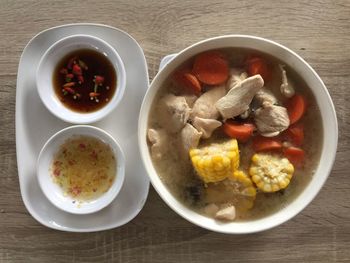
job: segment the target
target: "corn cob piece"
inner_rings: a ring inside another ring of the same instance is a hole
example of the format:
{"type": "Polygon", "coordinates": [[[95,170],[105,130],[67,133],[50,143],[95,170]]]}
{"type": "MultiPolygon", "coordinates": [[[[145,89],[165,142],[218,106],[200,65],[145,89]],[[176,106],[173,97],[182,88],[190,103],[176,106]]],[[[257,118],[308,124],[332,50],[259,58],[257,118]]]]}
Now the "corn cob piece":
{"type": "Polygon", "coordinates": [[[250,177],[245,173],[243,171],[237,170],[229,177],[228,176],[228,180],[224,181],[225,184],[232,187],[233,192],[237,193],[238,194],[251,197],[255,197],[256,195],[256,190],[250,177]]]}
{"type": "Polygon", "coordinates": [[[294,166],[289,162],[287,158],[283,158],[277,155],[265,154],[254,154],[252,157],[252,162],[249,171],[252,181],[256,184],[258,188],[264,192],[275,192],[280,190],[286,188],[289,184],[294,172],[294,166]]]}
{"type": "Polygon", "coordinates": [[[239,152],[237,140],[233,139],[226,142],[219,144],[215,143],[201,148],[194,148],[189,151],[190,157],[193,165],[198,175],[205,183],[216,182],[222,181],[232,175],[233,172],[238,169],[239,165],[239,152]]]}
{"type": "Polygon", "coordinates": [[[211,183],[207,185],[205,198],[207,203],[212,203],[219,204],[228,203],[235,206],[239,210],[247,210],[253,207],[256,196],[256,190],[250,178],[247,174],[239,170],[235,170],[228,178],[223,181],[216,183],[211,183]]]}

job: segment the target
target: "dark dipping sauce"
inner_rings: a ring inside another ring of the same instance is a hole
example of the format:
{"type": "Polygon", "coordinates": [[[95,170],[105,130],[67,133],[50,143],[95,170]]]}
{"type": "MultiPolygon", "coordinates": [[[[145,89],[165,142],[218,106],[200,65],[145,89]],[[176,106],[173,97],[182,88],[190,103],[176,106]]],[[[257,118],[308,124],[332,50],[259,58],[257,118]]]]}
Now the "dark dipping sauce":
{"type": "Polygon", "coordinates": [[[106,105],[112,98],[115,92],[117,78],[116,73],[112,64],[106,56],[94,50],[88,49],[79,49],[68,54],[59,61],[54,71],[53,78],[53,83],[55,92],[61,102],[68,108],[74,111],[84,113],[89,113],[98,110],[106,105]]]}

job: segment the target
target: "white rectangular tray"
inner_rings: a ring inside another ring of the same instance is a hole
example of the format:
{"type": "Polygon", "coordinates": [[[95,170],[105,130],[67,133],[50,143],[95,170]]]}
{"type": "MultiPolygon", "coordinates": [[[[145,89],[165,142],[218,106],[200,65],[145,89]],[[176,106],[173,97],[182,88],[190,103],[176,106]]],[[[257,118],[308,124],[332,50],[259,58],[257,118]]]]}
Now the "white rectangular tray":
{"type": "Polygon", "coordinates": [[[76,232],[88,232],[105,230],[121,226],[134,218],[142,208],[147,198],[149,187],[149,181],[144,169],[139,152],[137,138],[137,123],[141,102],[149,84],[146,60],[142,50],[135,40],[129,35],[122,31],[112,27],[95,24],[73,24],[56,27],[46,30],[33,37],[24,50],[21,57],[18,70],[16,97],[16,142],[18,171],[22,198],[25,205],[31,215],[42,224],[53,229],[76,232]],[[61,129],[71,125],[58,119],[47,111],[42,103],[37,92],[35,80],[35,74],[38,62],[47,48],[55,42],[62,38],[74,34],[87,34],[101,38],[113,46],[122,58],[125,66],[127,77],[126,91],[121,104],[109,115],[103,120],[93,124],[109,132],[120,144],[125,154],[126,160],[126,175],[123,187],[116,199],[107,207],[96,213],[87,215],[75,215],[64,212],[52,205],[46,198],[39,187],[36,175],[36,161],[40,150],[49,137],[61,129]]]}

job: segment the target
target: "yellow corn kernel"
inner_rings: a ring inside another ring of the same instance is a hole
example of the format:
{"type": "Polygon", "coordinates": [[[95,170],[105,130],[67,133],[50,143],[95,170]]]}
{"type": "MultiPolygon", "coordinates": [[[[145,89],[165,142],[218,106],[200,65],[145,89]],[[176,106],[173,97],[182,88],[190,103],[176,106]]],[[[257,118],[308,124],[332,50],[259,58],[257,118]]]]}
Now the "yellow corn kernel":
{"type": "Polygon", "coordinates": [[[294,166],[290,163],[289,163],[284,170],[286,173],[293,174],[294,172],[294,166]]]}
{"type": "Polygon", "coordinates": [[[212,164],[212,160],[210,159],[205,159],[203,162],[204,167],[210,169],[210,168],[212,164]]]}
{"type": "Polygon", "coordinates": [[[256,189],[253,187],[249,187],[245,189],[242,191],[242,193],[243,195],[248,196],[256,196],[256,189]]]}
{"type": "Polygon", "coordinates": [[[275,184],[272,184],[271,189],[272,187],[272,192],[275,192],[279,190],[279,185],[275,184]]]}
{"type": "Polygon", "coordinates": [[[197,155],[199,150],[198,149],[194,149],[190,151],[190,157],[197,155]]]}
{"type": "Polygon", "coordinates": [[[257,163],[258,163],[259,159],[259,155],[258,154],[254,154],[252,157],[252,162],[257,163]]]}
{"type": "Polygon", "coordinates": [[[222,163],[215,163],[214,166],[214,170],[217,171],[221,171],[225,168],[222,163]]]}
{"type": "Polygon", "coordinates": [[[290,181],[288,179],[284,179],[280,181],[279,184],[280,188],[284,189],[285,188],[287,187],[290,181]]]}
{"type": "Polygon", "coordinates": [[[223,161],[223,157],[219,155],[216,155],[212,157],[212,161],[215,163],[221,163],[223,161]]]}
{"type": "Polygon", "coordinates": [[[259,189],[263,189],[265,184],[263,181],[261,181],[257,183],[257,185],[259,189]]]}
{"type": "Polygon", "coordinates": [[[270,184],[265,183],[262,190],[265,192],[272,192],[272,188],[270,184]]]}
{"type": "Polygon", "coordinates": [[[193,156],[192,158],[194,159],[192,161],[196,163],[199,163],[197,162],[201,159],[197,156],[193,156]]]}

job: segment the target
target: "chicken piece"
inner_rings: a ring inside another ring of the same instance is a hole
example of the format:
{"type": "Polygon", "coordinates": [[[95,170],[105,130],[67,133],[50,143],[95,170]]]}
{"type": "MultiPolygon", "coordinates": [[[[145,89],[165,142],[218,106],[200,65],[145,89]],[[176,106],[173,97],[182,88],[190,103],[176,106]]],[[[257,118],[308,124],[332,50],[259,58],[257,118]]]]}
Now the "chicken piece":
{"type": "Polygon", "coordinates": [[[268,89],[265,87],[261,88],[256,94],[254,98],[254,100],[259,107],[260,107],[265,103],[275,104],[277,103],[277,99],[273,93],[268,89]]]}
{"type": "Polygon", "coordinates": [[[269,137],[267,138],[274,137],[275,137],[279,135],[280,133],[280,131],[275,131],[277,132],[262,133],[261,135],[264,137],[269,137]]]}
{"type": "Polygon", "coordinates": [[[198,132],[191,124],[187,123],[183,129],[182,128],[180,136],[181,140],[181,146],[182,154],[187,155],[189,154],[190,149],[195,148],[198,146],[200,139],[202,135],[202,132],[198,132]]]}
{"type": "Polygon", "coordinates": [[[162,127],[171,133],[175,133],[181,130],[185,125],[189,117],[191,110],[188,105],[185,98],[181,96],[176,96],[172,94],[168,94],[160,99],[158,111],[159,117],[159,121],[162,127]]]}
{"type": "Polygon", "coordinates": [[[193,121],[193,126],[200,132],[202,132],[202,137],[205,138],[205,139],[210,137],[215,129],[221,126],[222,124],[221,122],[214,119],[204,119],[199,117],[195,117],[193,121]]]}
{"type": "Polygon", "coordinates": [[[220,208],[216,204],[212,203],[207,205],[204,207],[204,213],[208,215],[209,216],[214,217],[217,212],[218,212],[220,208]]]}
{"type": "Polygon", "coordinates": [[[288,115],[287,109],[281,106],[273,105],[269,103],[265,103],[263,106],[255,111],[255,122],[258,130],[263,136],[267,137],[275,136],[279,133],[287,129],[290,123],[288,115]]]}
{"type": "Polygon", "coordinates": [[[195,102],[193,106],[191,116],[191,120],[194,120],[195,117],[198,117],[206,119],[216,119],[219,117],[219,113],[217,109],[214,105],[216,102],[226,94],[226,89],[224,85],[216,87],[214,87],[200,96],[195,102]]]}
{"type": "Polygon", "coordinates": [[[226,205],[228,206],[223,206],[223,208],[222,208],[215,214],[215,218],[220,220],[233,221],[235,219],[236,215],[236,211],[235,206],[231,205],[226,205]]]}
{"type": "Polygon", "coordinates": [[[250,116],[251,110],[250,108],[238,116],[242,119],[246,119],[250,116]]]}
{"type": "Polygon", "coordinates": [[[227,90],[229,90],[233,88],[238,84],[244,80],[248,77],[248,73],[242,70],[243,69],[236,68],[232,68],[230,71],[230,75],[226,85],[227,90]]]}
{"type": "Polygon", "coordinates": [[[288,80],[286,72],[284,68],[286,66],[282,65],[279,65],[281,71],[282,77],[282,83],[280,87],[281,94],[285,96],[286,98],[290,98],[294,96],[295,92],[295,90],[292,84],[293,83],[288,82],[288,80]]]}
{"type": "Polygon", "coordinates": [[[151,155],[153,159],[158,160],[162,159],[162,156],[168,152],[168,137],[166,131],[162,129],[158,130],[153,129],[149,129],[147,135],[148,139],[151,144],[151,155]]]}
{"type": "Polygon", "coordinates": [[[249,105],[251,102],[257,91],[263,87],[264,83],[263,78],[259,75],[255,75],[248,78],[239,83],[234,87],[222,98],[218,100],[215,104],[216,108],[218,109],[224,120],[237,116],[243,113],[249,109],[249,105]]]}
{"type": "Polygon", "coordinates": [[[251,165],[249,169],[249,173],[253,181],[260,190],[264,192],[275,192],[286,188],[289,184],[294,172],[294,167],[287,158],[283,158],[277,155],[263,154],[254,154],[252,157],[252,161],[251,165]]]}
{"type": "Polygon", "coordinates": [[[195,102],[198,98],[196,95],[188,94],[183,95],[184,99],[185,97],[186,102],[190,108],[192,108],[195,102]]]}

